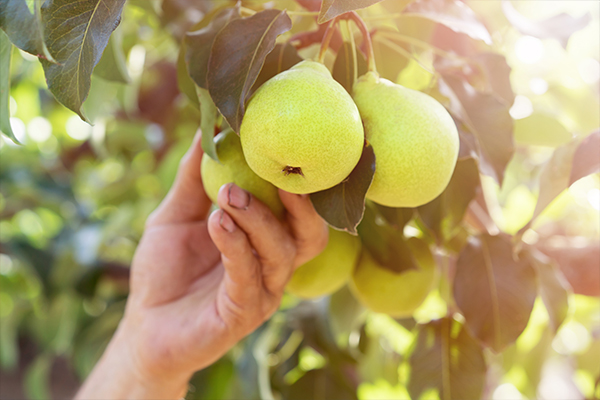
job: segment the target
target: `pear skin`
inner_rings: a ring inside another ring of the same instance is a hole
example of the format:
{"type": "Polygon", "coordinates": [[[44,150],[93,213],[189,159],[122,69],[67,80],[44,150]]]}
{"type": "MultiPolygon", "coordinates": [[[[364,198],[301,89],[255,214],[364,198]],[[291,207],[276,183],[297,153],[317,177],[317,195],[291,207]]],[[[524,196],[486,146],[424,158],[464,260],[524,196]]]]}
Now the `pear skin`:
{"type": "Polygon", "coordinates": [[[230,128],[217,135],[214,139],[218,156],[221,164],[204,154],[201,165],[201,171],[202,181],[206,192],[211,201],[216,204],[219,189],[225,184],[233,182],[243,189],[251,193],[259,200],[268,206],[275,215],[281,219],[284,214],[284,207],[279,197],[278,189],[274,186],[254,173],[247,164],[244,158],[239,138],[230,128]]]}
{"type": "Polygon", "coordinates": [[[393,317],[402,318],[410,316],[420,306],[434,286],[437,276],[434,259],[426,243],[416,238],[410,238],[407,242],[420,268],[416,270],[409,270],[399,273],[387,269],[378,264],[373,257],[367,250],[363,249],[360,260],[352,275],[349,286],[356,298],[365,306],[373,311],[388,314],[393,317]]]}
{"type": "Polygon", "coordinates": [[[403,87],[380,77],[375,72],[369,72],[357,80],[353,88],[353,98],[361,114],[365,129],[366,138],[373,148],[376,158],[376,172],[366,197],[375,202],[388,207],[416,207],[427,203],[436,198],[448,185],[456,164],[459,148],[459,138],[456,126],[451,116],[441,104],[427,94],[403,87]]]}
{"type": "Polygon", "coordinates": [[[310,299],[331,294],[341,288],[348,280],[357,262],[361,247],[361,243],[359,238],[350,234],[329,228],[329,241],[322,253],[312,260],[297,268],[286,288],[291,293],[299,297],[310,299]]]}
{"type": "Polygon", "coordinates": [[[358,110],[351,97],[341,85],[333,79],[328,69],[316,61],[304,61],[266,81],[250,99],[240,129],[240,134],[243,151],[249,166],[257,175],[288,192],[303,194],[324,190],[335,186],[347,177],[359,161],[364,143],[364,131],[358,110]]]}

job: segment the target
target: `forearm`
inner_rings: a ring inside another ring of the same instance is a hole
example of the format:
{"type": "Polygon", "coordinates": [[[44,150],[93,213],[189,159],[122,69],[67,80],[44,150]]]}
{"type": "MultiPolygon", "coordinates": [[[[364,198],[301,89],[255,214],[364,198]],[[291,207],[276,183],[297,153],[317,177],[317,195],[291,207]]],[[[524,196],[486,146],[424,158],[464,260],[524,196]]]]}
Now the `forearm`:
{"type": "Polygon", "coordinates": [[[179,399],[183,398],[187,392],[188,377],[168,378],[151,378],[143,376],[136,368],[125,338],[126,333],[122,331],[120,327],[101,358],[76,395],[74,400],[94,400],[149,399],[156,400],[179,399]]]}

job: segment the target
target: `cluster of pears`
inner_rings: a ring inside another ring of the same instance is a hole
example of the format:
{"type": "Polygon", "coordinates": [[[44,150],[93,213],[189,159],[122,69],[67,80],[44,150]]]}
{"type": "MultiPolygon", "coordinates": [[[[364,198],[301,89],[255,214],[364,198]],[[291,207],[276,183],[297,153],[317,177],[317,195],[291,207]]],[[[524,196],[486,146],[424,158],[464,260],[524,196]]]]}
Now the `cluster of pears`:
{"type": "MultiPolygon", "coordinates": [[[[458,154],[458,135],[454,122],[442,105],[426,94],[400,86],[369,72],[358,79],[354,86],[352,96],[335,80],[323,64],[306,60],[270,79],[257,90],[249,101],[238,136],[229,129],[214,137],[220,163],[205,155],[202,162],[202,178],[208,196],[215,202],[219,188],[230,181],[252,193],[282,219],[285,212],[276,188],[299,194],[313,193],[333,187],[348,177],[360,159],[366,139],[372,145],[376,158],[376,171],[367,195],[368,200],[390,207],[415,207],[431,201],[445,189],[452,175],[458,154]]],[[[288,291],[304,298],[314,298],[332,293],[348,283],[356,297],[365,305],[373,310],[399,317],[410,315],[430,291],[434,278],[433,261],[421,247],[426,246],[416,239],[407,243],[416,254],[418,269],[396,274],[379,265],[355,236],[331,229],[327,248],[316,258],[297,269],[288,286],[288,291]]]]}

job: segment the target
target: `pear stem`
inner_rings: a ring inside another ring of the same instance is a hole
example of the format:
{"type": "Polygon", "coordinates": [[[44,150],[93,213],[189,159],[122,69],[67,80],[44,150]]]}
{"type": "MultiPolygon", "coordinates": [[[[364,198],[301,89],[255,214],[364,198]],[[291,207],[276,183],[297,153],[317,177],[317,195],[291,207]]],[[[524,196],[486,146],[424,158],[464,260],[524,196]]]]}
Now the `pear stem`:
{"type": "Polygon", "coordinates": [[[347,13],[348,17],[354,21],[357,26],[360,30],[364,41],[367,55],[368,71],[373,72],[377,72],[375,62],[373,47],[371,37],[368,28],[365,23],[363,19],[354,11],[347,13]]]}
{"type": "Polygon", "coordinates": [[[317,61],[323,64],[326,52],[329,46],[331,40],[335,31],[335,25],[339,19],[336,17],[331,21],[325,31],[319,52],[318,56],[317,61]]]}

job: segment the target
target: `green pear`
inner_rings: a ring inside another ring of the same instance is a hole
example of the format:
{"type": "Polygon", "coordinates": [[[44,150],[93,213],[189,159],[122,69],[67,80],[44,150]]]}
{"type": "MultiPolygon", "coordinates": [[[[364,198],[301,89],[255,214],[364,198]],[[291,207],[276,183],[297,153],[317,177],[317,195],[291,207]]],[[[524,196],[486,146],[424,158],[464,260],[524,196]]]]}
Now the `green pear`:
{"type": "Polygon", "coordinates": [[[279,197],[277,188],[254,173],[247,164],[244,158],[239,137],[230,128],[217,135],[214,139],[217,153],[221,164],[204,153],[201,165],[201,174],[205,191],[213,203],[217,203],[217,197],[219,189],[225,184],[232,182],[251,193],[258,199],[268,206],[278,218],[282,218],[284,211],[284,207],[279,197]]]}
{"type": "Polygon", "coordinates": [[[356,264],[360,252],[361,244],[359,237],[329,228],[329,241],[322,253],[312,260],[297,268],[287,286],[287,290],[291,293],[299,297],[306,298],[314,298],[330,294],[336,291],[346,284],[356,264]]]}
{"type": "Polygon", "coordinates": [[[459,148],[459,139],[457,129],[452,118],[443,106],[433,98],[421,92],[406,88],[379,77],[375,72],[369,72],[357,80],[353,88],[353,98],[360,112],[365,128],[365,134],[374,151],[376,158],[376,170],[372,184],[367,193],[367,198],[379,204],[391,207],[416,207],[429,202],[441,194],[448,184],[456,164],[459,148]]]}
{"type": "Polygon", "coordinates": [[[302,61],[290,69],[275,76],[262,85],[250,99],[240,129],[240,134],[243,151],[248,164],[259,176],[285,191],[301,194],[316,192],[335,186],[347,177],[359,161],[364,143],[364,132],[358,110],[352,99],[342,86],[333,79],[328,69],[322,64],[312,61],[302,61]]]}
{"type": "Polygon", "coordinates": [[[434,259],[426,243],[416,238],[409,238],[407,244],[416,260],[419,268],[416,270],[412,269],[397,273],[379,265],[369,252],[364,248],[360,259],[350,281],[350,289],[358,300],[369,309],[376,312],[385,313],[398,318],[408,317],[421,305],[433,287],[437,276],[434,259]]]}

